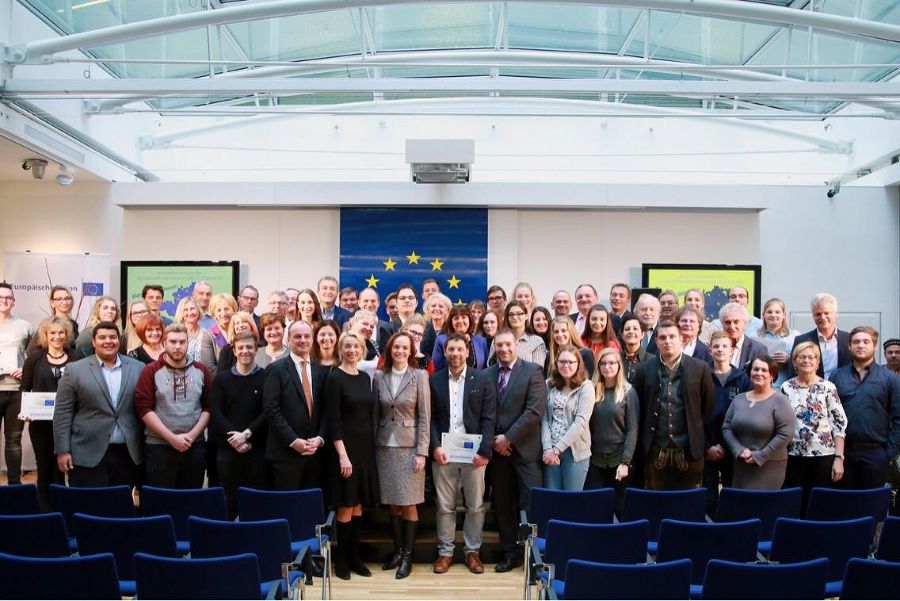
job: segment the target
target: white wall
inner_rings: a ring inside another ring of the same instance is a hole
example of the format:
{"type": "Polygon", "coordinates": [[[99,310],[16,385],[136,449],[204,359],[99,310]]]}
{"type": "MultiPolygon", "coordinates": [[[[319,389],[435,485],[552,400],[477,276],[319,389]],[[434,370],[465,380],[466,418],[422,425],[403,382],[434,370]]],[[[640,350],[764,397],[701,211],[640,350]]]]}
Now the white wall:
{"type": "MultiPolygon", "coordinates": [[[[761,263],[763,267],[763,298],[781,296],[792,312],[806,312],[809,296],[824,289],[839,296],[842,313],[879,312],[885,336],[900,333],[900,213],[897,189],[846,188],[834,199],[826,200],[823,187],[660,187],[633,185],[608,190],[603,202],[616,207],[572,210],[499,208],[489,211],[489,281],[509,287],[521,279],[532,283],[541,302],[547,302],[555,289],[590,280],[605,294],[612,282],[622,280],[639,285],[642,262],[761,263]],[[721,207],[728,198],[756,198],[766,209],[759,213],[728,210],[666,207],[623,210],[629,204],[639,206],[663,195],[677,205],[721,207]]],[[[121,190],[114,194],[107,184],[78,184],[63,189],[48,182],[0,186],[0,247],[3,251],[106,252],[113,257],[112,290],[119,290],[119,259],[240,260],[243,282],[252,282],[264,292],[274,287],[312,285],[320,275],[339,271],[339,209],[331,208],[120,208],[111,199],[121,200],[121,190]]],[[[345,187],[336,196],[345,206],[363,204],[369,191],[363,184],[350,196],[345,187]]],[[[464,198],[467,188],[459,186],[453,194],[464,198]]],[[[402,206],[407,198],[399,194],[394,201],[402,206]]],[[[302,185],[295,196],[303,198],[302,185]]]]}

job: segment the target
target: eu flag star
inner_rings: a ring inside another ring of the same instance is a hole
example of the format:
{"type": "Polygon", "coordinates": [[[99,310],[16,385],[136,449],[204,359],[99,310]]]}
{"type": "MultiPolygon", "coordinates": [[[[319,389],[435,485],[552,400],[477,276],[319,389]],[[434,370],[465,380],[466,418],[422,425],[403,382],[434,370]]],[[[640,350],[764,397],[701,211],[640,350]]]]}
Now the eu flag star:
{"type": "Polygon", "coordinates": [[[396,262],[395,262],[389,257],[388,261],[383,262],[386,271],[394,271],[395,269],[396,262]]]}
{"type": "Polygon", "coordinates": [[[435,260],[430,263],[432,268],[432,271],[441,271],[442,265],[445,263],[436,258],[435,259],[435,260]]]}
{"type": "Polygon", "coordinates": [[[454,274],[451,278],[452,279],[445,280],[449,283],[449,288],[454,288],[459,289],[459,284],[462,280],[457,279],[454,274]]]}
{"type": "Polygon", "coordinates": [[[413,251],[412,254],[406,256],[409,265],[416,264],[418,264],[420,256],[415,253],[417,252],[413,251]]]}
{"type": "Polygon", "coordinates": [[[377,278],[376,278],[373,273],[370,277],[365,280],[366,281],[368,286],[372,288],[377,288],[377,283],[381,280],[377,278]]]}

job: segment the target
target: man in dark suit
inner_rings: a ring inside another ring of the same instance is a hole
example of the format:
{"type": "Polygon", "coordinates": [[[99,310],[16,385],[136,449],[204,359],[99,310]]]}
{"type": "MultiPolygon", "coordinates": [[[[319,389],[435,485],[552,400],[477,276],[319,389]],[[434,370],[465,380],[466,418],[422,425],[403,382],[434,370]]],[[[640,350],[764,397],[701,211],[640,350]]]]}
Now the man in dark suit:
{"type": "MultiPolygon", "coordinates": [[[[804,342],[811,342],[816,344],[820,347],[821,357],[817,373],[822,378],[829,379],[837,369],[851,363],[850,340],[850,334],[837,328],[838,305],[836,297],[826,293],[818,293],[812,299],[810,305],[816,329],[796,337],[794,341],[794,348],[804,342]]],[[[789,362],[790,376],[794,375],[793,363],[789,362]]]]}
{"type": "Polygon", "coordinates": [[[639,434],[639,448],[644,455],[644,472],[647,488],[653,490],[680,490],[700,487],[702,483],[705,448],[705,425],[715,400],[711,371],[707,364],[683,354],[681,336],[678,327],[674,322],[666,320],[657,324],[656,337],[659,356],[656,360],[648,360],[638,366],[633,384],[640,400],[641,414],[639,434]]]}
{"type": "Polygon", "coordinates": [[[93,329],[94,354],[67,366],[58,387],[53,423],[55,449],[59,470],[67,472],[71,486],[107,486],[124,484],[133,486],[139,484],[137,466],[143,463],[143,426],[134,409],[135,388],[144,365],[138,361],[119,353],[119,329],[113,322],[100,322],[93,329]]]}
{"type": "Polygon", "coordinates": [[[317,282],[317,294],[323,319],[329,319],[333,320],[343,329],[344,325],[350,318],[352,314],[337,304],[339,287],[338,280],[332,276],[324,276],[317,282]]]}
{"type": "Polygon", "coordinates": [[[486,378],[497,387],[497,413],[491,465],[491,482],[493,490],[493,506],[496,513],[504,559],[494,567],[499,572],[509,571],[523,564],[521,550],[517,549],[517,527],[520,509],[527,508],[530,488],[542,485],[541,453],[541,420],[546,407],[547,391],[541,366],[517,358],[518,344],[515,333],[507,328],[502,328],[495,336],[493,343],[498,362],[485,370],[486,378]]]}
{"type": "Polygon", "coordinates": [[[621,282],[617,282],[611,286],[609,295],[610,303],[610,317],[612,321],[615,332],[621,338],[622,327],[625,320],[631,313],[628,308],[630,306],[632,297],[632,289],[628,284],[621,282]]]}
{"type": "Polygon", "coordinates": [[[756,341],[745,335],[746,328],[750,322],[750,315],[746,307],[738,303],[728,303],[720,309],[719,316],[724,331],[728,334],[732,341],[733,349],[731,364],[735,367],[742,370],[756,358],[768,354],[766,347],[761,343],[756,341]]]}
{"type": "Polygon", "coordinates": [[[259,290],[254,286],[248,284],[241,289],[237,298],[238,304],[241,311],[248,312],[253,318],[258,330],[260,330],[260,338],[262,338],[262,334],[260,326],[260,321],[261,317],[254,312],[258,305],[260,297],[259,290]]]}
{"type": "Polygon", "coordinates": [[[430,379],[431,403],[430,447],[433,459],[432,470],[437,501],[438,558],[433,567],[434,573],[445,573],[452,563],[456,522],[455,513],[457,492],[461,484],[466,504],[466,512],[463,530],[465,547],[465,563],[471,572],[481,574],[484,570],[480,555],[484,518],[483,498],[485,489],[485,468],[492,456],[492,447],[495,430],[496,392],[494,384],[481,372],[466,366],[469,353],[466,338],[459,333],[451,333],[446,340],[445,353],[448,367],[433,374],[430,379]],[[482,435],[481,443],[471,463],[448,463],[448,452],[442,446],[443,433],[482,435]]]}
{"type": "Polygon", "coordinates": [[[323,394],[329,368],[311,362],[312,328],[308,323],[299,320],[292,323],[288,331],[289,354],[270,365],[264,388],[263,401],[269,424],[269,432],[266,449],[266,459],[272,463],[275,488],[279,490],[292,490],[322,487],[322,448],[324,444],[324,422],[323,418],[325,403],[323,394]]]}
{"type": "Polygon", "coordinates": [[[650,294],[642,294],[638,299],[635,305],[635,313],[640,321],[644,333],[641,342],[641,346],[647,353],[654,354],[658,354],[656,338],[656,329],[659,321],[661,310],[661,305],[658,299],[654,296],[650,294]]]}

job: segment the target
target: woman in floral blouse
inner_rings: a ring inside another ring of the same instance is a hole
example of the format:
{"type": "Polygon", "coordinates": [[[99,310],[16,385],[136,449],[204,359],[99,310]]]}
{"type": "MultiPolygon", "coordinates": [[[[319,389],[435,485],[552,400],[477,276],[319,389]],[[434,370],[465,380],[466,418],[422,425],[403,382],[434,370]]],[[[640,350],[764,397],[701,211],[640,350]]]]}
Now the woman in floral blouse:
{"type": "Polygon", "coordinates": [[[782,384],[782,392],[788,399],[796,417],[796,428],[793,440],[789,443],[787,472],[784,487],[803,487],[803,507],[805,507],[810,491],[813,487],[831,487],[842,478],[844,471],[844,448],[847,419],[834,385],[816,374],[821,357],[820,350],[817,344],[805,341],[792,350],[792,360],[797,376],[782,384]]]}

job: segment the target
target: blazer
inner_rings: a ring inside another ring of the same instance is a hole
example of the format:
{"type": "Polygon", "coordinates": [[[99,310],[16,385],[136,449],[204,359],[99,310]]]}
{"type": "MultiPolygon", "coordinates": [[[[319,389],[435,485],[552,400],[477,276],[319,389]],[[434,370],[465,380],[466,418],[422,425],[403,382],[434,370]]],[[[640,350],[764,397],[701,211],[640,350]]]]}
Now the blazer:
{"type": "Polygon", "coordinates": [[[263,391],[263,404],[269,426],[269,431],[266,447],[266,460],[297,462],[307,459],[289,447],[296,438],[306,439],[318,436],[325,438],[325,422],[323,418],[325,411],[325,385],[330,368],[311,362],[310,366],[313,401],[313,410],[310,414],[298,371],[291,355],[287,353],[284,357],[272,363],[266,368],[267,374],[263,391]]]}
{"type": "MultiPolygon", "coordinates": [[[[688,432],[690,456],[694,461],[703,458],[706,445],[706,429],[709,415],[714,406],[715,400],[711,369],[706,363],[682,354],[679,393],[684,402],[688,432]]],[[[658,420],[649,418],[658,416],[660,384],[658,371],[661,359],[646,360],[638,366],[632,383],[639,397],[641,413],[639,436],[639,442],[644,456],[648,453],[652,444],[658,420]]]]}
{"type": "Polygon", "coordinates": [[[709,347],[698,338],[696,342],[695,348],[692,357],[701,361],[705,362],[710,365],[712,365],[713,361],[712,357],[709,351],[709,347]]]}
{"type": "Polygon", "coordinates": [[[768,353],[767,348],[761,343],[753,339],[745,333],[744,337],[744,341],[741,352],[738,368],[743,370],[748,365],[759,356],[767,355],[768,353]]]}
{"type": "Polygon", "coordinates": [[[55,453],[71,453],[74,465],[90,468],[97,466],[105,455],[116,425],[121,429],[131,459],[136,464],[143,464],[144,425],[135,412],[134,403],[135,389],[144,364],[125,355],[119,355],[122,372],[120,392],[114,409],[110,394],[96,356],[91,356],[67,365],[57,389],[56,403],[53,421],[55,453]]]}
{"type": "MultiPolygon", "coordinates": [[[[475,368],[480,370],[485,368],[487,364],[487,359],[489,352],[489,346],[486,339],[480,335],[472,335],[471,342],[475,357],[475,368]]],[[[437,337],[432,355],[434,370],[437,371],[447,368],[447,364],[445,356],[445,349],[447,338],[447,334],[441,333],[437,337]]]]}
{"type": "MultiPolygon", "coordinates": [[[[492,456],[492,446],[495,433],[496,407],[496,389],[482,372],[467,366],[463,394],[463,423],[467,434],[482,434],[482,440],[477,453],[489,460],[492,456]]],[[[431,433],[430,448],[431,452],[441,445],[442,434],[450,430],[449,368],[445,368],[434,373],[429,380],[431,399],[431,418],[430,423],[431,433]]]]}
{"type": "MultiPolygon", "coordinates": [[[[542,366],[517,358],[510,373],[508,382],[503,394],[497,394],[497,416],[495,426],[495,434],[504,434],[512,444],[512,460],[522,463],[539,462],[542,454],[541,437],[541,420],[545,411],[548,392],[542,371],[542,366]]],[[[499,382],[499,364],[495,364],[485,370],[485,374],[496,390],[499,382]]]]}
{"type": "MultiPolygon", "coordinates": [[[[850,337],[849,332],[838,329],[836,330],[837,340],[837,351],[838,355],[837,368],[850,364],[852,360],[849,347],[850,337]]],[[[794,340],[793,349],[803,342],[813,342],[819,346],[818,331],[815,329],[809,332],[796,336],[794,340]]],[[[794,377],[796,374],[793,365],[793,361],[788,361],[789,377],[794,377]]],[[[824,370],[823,363],[820,359],[817,374],[824,379],[824,370]]]]}
{"type": "Polygon", "coordinates": [[[373,386],[378,398],[378,408],[375,438],[375,446],[388,446],[392,434],[398,447],[415,447],[417,455],[429,456],[431,402],[427,371],[418,369],[408,368],[403,375],[396,396],[391,391],[391,372],[386,373],[380,369],[375,372],[373,386]]]}
{"type": "Polygon", "coordinates": [[[376,335],[375,344],[379,355],[383,355],[388,340],[395,332],[394,326],[390,321],[379,320],[376,330],[376,335]]]}
{"type": "Polygon", "coordinates": [[[345,323],[349,320],[352,315],[349,311],[341,307],[337,304],[335,304],[332,318],[338,325],[343,330],[345,323]]]}

